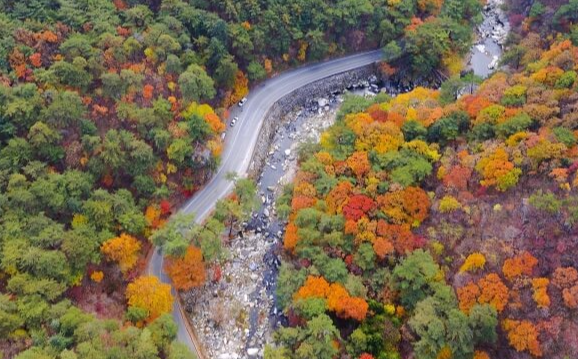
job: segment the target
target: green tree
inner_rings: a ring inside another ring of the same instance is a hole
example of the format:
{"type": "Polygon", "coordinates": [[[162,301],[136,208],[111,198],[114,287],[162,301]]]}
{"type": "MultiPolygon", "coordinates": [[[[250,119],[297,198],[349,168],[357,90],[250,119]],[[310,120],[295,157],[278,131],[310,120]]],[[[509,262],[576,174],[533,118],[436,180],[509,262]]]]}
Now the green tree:
{"type": "Polygon", "coordinates": [[[199,230],[199,228],[194,219],[195,218],[194,214],[187,215],[179,213],[170,218],[172,219],[162,227],[157,230],[151,235],[150,240],[154,245],[162,248],[165,255],[175,256],[183,256],[185,253],[192,239],[199,230]]]}
{"type": "Polygon", "coordinates": [[[339,339],[339,332],[332,322],[331,318],[324,314],[322,314],[307,322],[306,326],[303,330],[303,339],[295,351],[296,358],[303,359],[313,358],[326,359],[333,359],[338,353],[338,351],[333,344],[333,341],[339,339]]]}
{"type": "Polygon", "coordinates": [[[402,304],[409,309],[414,308],[417,303],[425,298],[433,292],[431,287],[439,273],[440,269],[433,259],[430,253],[421,249],[418,249],[411,253],[398,264],[395,267],[392,273],[393,287],[399,291],[402,304]]]}
{"type": "Polygon", "coordinates": [[[198,101],[210,99],[215,96],[214,82],[213,81],[200,66],[192,64],[188,67],[186,71],[179,76],[178,82],[183,98],[188,101],[198,101]]]}
{"type": "Polygon", "coordinates": [[[3,338],[8,338],[11,333],[15,330],[21,327],[24,323],[23,319],[18,315],[17,310],[17,306],[15,302],[11,300],[9,296],[4,294],[0,294],[0,336],[3,338]]]}
{"type": "Polygon", "coordinates": [[[86,112],[86,108],[77,92],[67,91],[62,92],[52,93],[54,97],[51,103],[42,111],[41,116],[44,122],[57,128],[64,128],[69,126],[73,126],[79,123],[82,118],[84,118],[86,112]]]}
{"type": "Polygon", "coordinates": [[[282,310],[286,309],[291,302],[293,294],[304,284],[307,276],[307,274],[305,269],[296,270],[294,266],[290,263],[282,262],[279,271],[277,282],[276,293],[277,303],[282,310]]]}

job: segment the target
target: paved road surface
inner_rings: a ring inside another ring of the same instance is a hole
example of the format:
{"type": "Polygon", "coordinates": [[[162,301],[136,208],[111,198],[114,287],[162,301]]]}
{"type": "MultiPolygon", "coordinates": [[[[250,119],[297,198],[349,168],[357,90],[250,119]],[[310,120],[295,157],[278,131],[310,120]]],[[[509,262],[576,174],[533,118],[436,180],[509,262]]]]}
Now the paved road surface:
{"type": "MultiPolygon", "coordinates": [[[[287,72],[266,81],[251,91],[247,102],[242,109],[236,108],[231,115],[240,117],[234,128],[228,127],[221,164],[217,172],[209,182],[180,208],[183,213],[196,213],[196,221],[200,222],[211,212],[216,201],[226,195],[232,190],[233,184],[225,178],[228,172],[236,172],[241,176],[245,176],[256,144],[260,128],[267,110],[277,101],[295,90],[305,85],[330,76],[370,64],[381,59],[381,50],[377,50],[310,65],[287,72]]],[[[200,357],[197,349],[186,329],[186,319],[182,317],[178,302],[176,300],[173,309],[173,316],[179,328],[178,339],[185,344],[200,357]]],[[[162,271],[162,255],[156,249],[149,263],[148,272],[160,277],[163,282],[169,283],[169,279],[162,271]]]]}

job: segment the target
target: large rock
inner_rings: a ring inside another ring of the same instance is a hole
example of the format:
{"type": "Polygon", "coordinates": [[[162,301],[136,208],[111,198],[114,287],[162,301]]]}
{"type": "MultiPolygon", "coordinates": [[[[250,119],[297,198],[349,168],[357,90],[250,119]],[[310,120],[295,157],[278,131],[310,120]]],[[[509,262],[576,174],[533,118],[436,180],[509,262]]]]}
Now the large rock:
{"type": "Polygon", "coordinates": [[[250,348],[248,349],[247,350],[247,354],[252,357],[256,356],[257,355],[259,350],[257,349],[259,348],[250,348]]]}

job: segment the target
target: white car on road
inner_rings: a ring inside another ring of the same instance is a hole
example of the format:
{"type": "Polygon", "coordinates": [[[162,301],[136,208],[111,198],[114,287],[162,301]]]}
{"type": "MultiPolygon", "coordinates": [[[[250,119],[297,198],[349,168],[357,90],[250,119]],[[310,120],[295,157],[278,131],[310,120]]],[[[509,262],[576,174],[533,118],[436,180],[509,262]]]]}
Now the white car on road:
{"type": "Polygon", "coordinates": [[[243,107],[244,103],[245,104],[247,100],[247,98],[245,97],[241,99],[238,104],[239,107],[243,107]]]}

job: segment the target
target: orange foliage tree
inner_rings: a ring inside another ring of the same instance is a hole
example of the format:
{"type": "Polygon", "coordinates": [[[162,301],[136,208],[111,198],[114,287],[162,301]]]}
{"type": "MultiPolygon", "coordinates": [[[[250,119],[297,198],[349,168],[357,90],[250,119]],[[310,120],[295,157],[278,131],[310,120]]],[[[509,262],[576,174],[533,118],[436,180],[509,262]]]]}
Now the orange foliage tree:
{"type": "Polygon", "coordinates": [[[244,73],[239,70],[235,76],[235,81],[232,90],[228,94],[224,100],[225,107],[229,107],[229,106],[234,104],[241,100],[243,97],[247,95],[249,91],[248,86],[248,79],[244,73]]]}
{"type": "Polygon", "coordinates": [[[414,226],[419,225],[422,221],[426,219],[429,213],[430,204],[430,200],[426,192],[422,189],[418,187],[408,187],[402,190],[391,192],[377,198],[377,202],[383,211],[391,220],[394,224],[408,224],[414,226]]]}
{"type": "Polygon", "coordinates": [[[304,284],[294,295],[294,300],[300,299],[304,299],[312,297],[317,298],[326,298],[329,291],[330,284],[322,277],[312,276],[308,276],[304,284]]]}
{"type": "Polygon", "coordinates": [[[97,283],[100,283],[104,278],[104,273],[101,271],[93,271],[90,276],[91,280],[97,283]]]}
{"type": "Polygon", "coordinates": [[[371,168],[371,165],[368,158],[367,152],[359,151],[353,153],[347,160],[347,165],[353,172],[359,181],[363,180],[364,175],[368,173],[371,168]]]}
{"type": "Polygon", "coordinates": [[[467,314],[469,313],[471,309],[477,302],[478,298],[480,295],[480,289],[478,285],[470,281],[469,283],[462,287],[457,289],[457,293],[459,302],[459,306],[460,310],[467,314]]]}
{"type": "Polygon", "coordinates": [[[293,211],[296,212],[301,209],[305,208],[309,208],[314,206],[316,202],[316,199],[314,198],[303,196],[294,196],[292,199],[291,206],[293,211]]]}
{"type": "Polygon", "coordinates": [[[209,125],[211,129],[214,133],[218,134],[222,132],[226,129],[226,126],[215,113],[207,113],[204,117],[205,122],[209,125]]]}
{"type": "Polygon", "coordinates": [[[473,359],[490,359],[490,357],[486,352],[482,351],[475,351],[473,359]]]}
{"type": "Polygon", "coordinates": [[[382,237],[377,237],[373,243],[373,248],[375,252],[379,259],[383,259],[388,255],[393,253],[395,249],[394,246],[391,241],[388,240],[382,237]]]}
{"type": "Polygon", "coordinates": [[[481,293],[477,301],[481,304],[489,304],[493,306],[498,312],[502,312],[507,304],[509,299],[509,291],[508,287],[504,284],[498,275],[494,273],[491,273],[480,279],[478,283],[481,293]]]}
{"type": "Polygon", "coordinates": [[[546,308],[550,306],[550,299],[547,292],[547,288],[550,281],[546,278],[535,278],[532,280],[533,294],[533,298],[539,308],[546,308]]]}
{"type": "Polygon", "coordinates": [[[124,233],[119,236],[108,240],[101,245],[101,251],[110,259],[118,263],[118,264],[123,274],[132,269],[137,262],[141,245],[137,239],[127,234],[124,233]]]}
{"type": "Polygon", "coordinates": [[[290,222],[286,227],[283,244],[285,249],[288,250],[293,251],[299,239],[298,236],[297,232],[298,228],[293,222],[290,222]]]}
{"type": "Polygon", "coordinates": [[[523,253],[513,258],[505,259],[502,269],[504,275],[510,281],[523,274],[529,276],[531,275],[534,267],[538,262],[538,260],[528,252],[524,251],[523,253]]]}
{"type": "Polygon", "coordinates": [[[368,306],[367,302],[361,298],[355,297],[351,297],[344,287],[337,283],[334,283],[330,285],[327,297],[327,305],[329,310],[335,312],[338,317],[345,319],[353,319],[359,321],[364,320],[367,314],[368,306]]]}
{"type": "Polygon", "coordinates": [[[146,310],[148,314],[147,320],[151,321],[163,314],[170,312],[172,308],[173,298],[171,294],[171,285],[162,283],[156,276],[142,276],[137,278],[134,282],[128,284],[126,291],[126,296],[129,306],[141,308],[146,310]]]}
{"type": "Polygon", "coordinates": [[[146,208],[145,213],[145,218],[147,222],[148,225],[153,228],[158,228],[161,224],[162,223],[161,218],[161,211],[159,207],[152,205],[151,205],[146,208]]]}
{"type": "Polygon", "coordinates": [[[483,178],[480,182],[483,186],[495,186],[499,191],[504,191],[516,185],[522,172],[519,168],[515,168],[514,164],[509,161],[507,152],[503,148],[499,148],[494,151],[481,158],[476,165],[476,170],[481,174],[483,178]]]}
{"type": "Polygon", "coordinates": [[[383,220],[379,220],[377,224],[377,235],[382,237],[388,241],[392,243],[396,251],[400,254],[405,254],[406,252],[410,252],[419,247],[416,242],[414,234],[412,233],[409,225],[407,224],[397,225],[399,224],[390,224],[383,220]]]}
{"type": "Polygon", "coordinates": [[[542,356],[542,352],[538,338],[539,333],[535,326],[530,321],[524,320],[520,321],[507,319],[502,322],[503,329],[507,332],[508,339],[511,346],[515,348],[517,352],[527,351],[534,356],[538,357],[542,356]]]}
{"type": "Polygon", "coordinates": [[[364,299],[356,297],[351,297],[345,288],[340,284],[336,283],[330,284],[322,277],[309,276],[304,284],[293,296],[294,300],[310,298],[318,298],[327,299],[327,306],[330,311],[334,311],[338,317],[345,319],[353,319],[359,321],[364,320],[367,314],[368,304],[364,299]]]}
{"type": "Polygon", "coordinates": [[[142,91],[143,97],[144,99],[148,101],[149,100],[153,97],[153,93],[154,89],[153,85],[147,84],[143,87],[143,93],[142,91]]]}
{"type": "Polygon", "coordinates": [[[443,178],[443,182],[445,186],[457,189],[455,190],[463,191],[467,190],[468,182],[472,174],[472,170],[466,167],[459,165],[458,166],[452,167],[443,178]]]}
{"type": "Polygon", "coordinates": [[[204,263],[202,253],[200,249],[191,245],[187,250],[183,258],[168,257],[165,266],[165,268],[172,281],[175,288],[179,290],[186,290],[203,285],[206,279],[205,263],[204,263]]]}
{"type": "Polygon", "coordinates": [[[568,288],[563,289],[562,295],[564,303],[568,308],[574,309],[578,308],[578,285],[575,285],[575,286],[568,288]]]}
{"type": "Polygon", "coordinates": [[[556,269],[553,275],[552,281],[554,285],[560,289],[569,288],[575,285],[578,281],[578,272],[575,268],[571,267],[562,267],[556,269]]]}
{"type": "Polygon", "coordinates": [[[42,61],[41,54],[37,52],[37,53],[32,54],[29,58],[31,64],[35,67],[41,67],[42,65],[42,61]]]}
{"type": "Polygon", "coordinates": [[[328,213],[332,214],[341,213],[344,205],[345,205],[353,189],[353,185],[348,181],[344,181],[337,184],[329,193],[326,198],[327,208],[328,213]]]}

